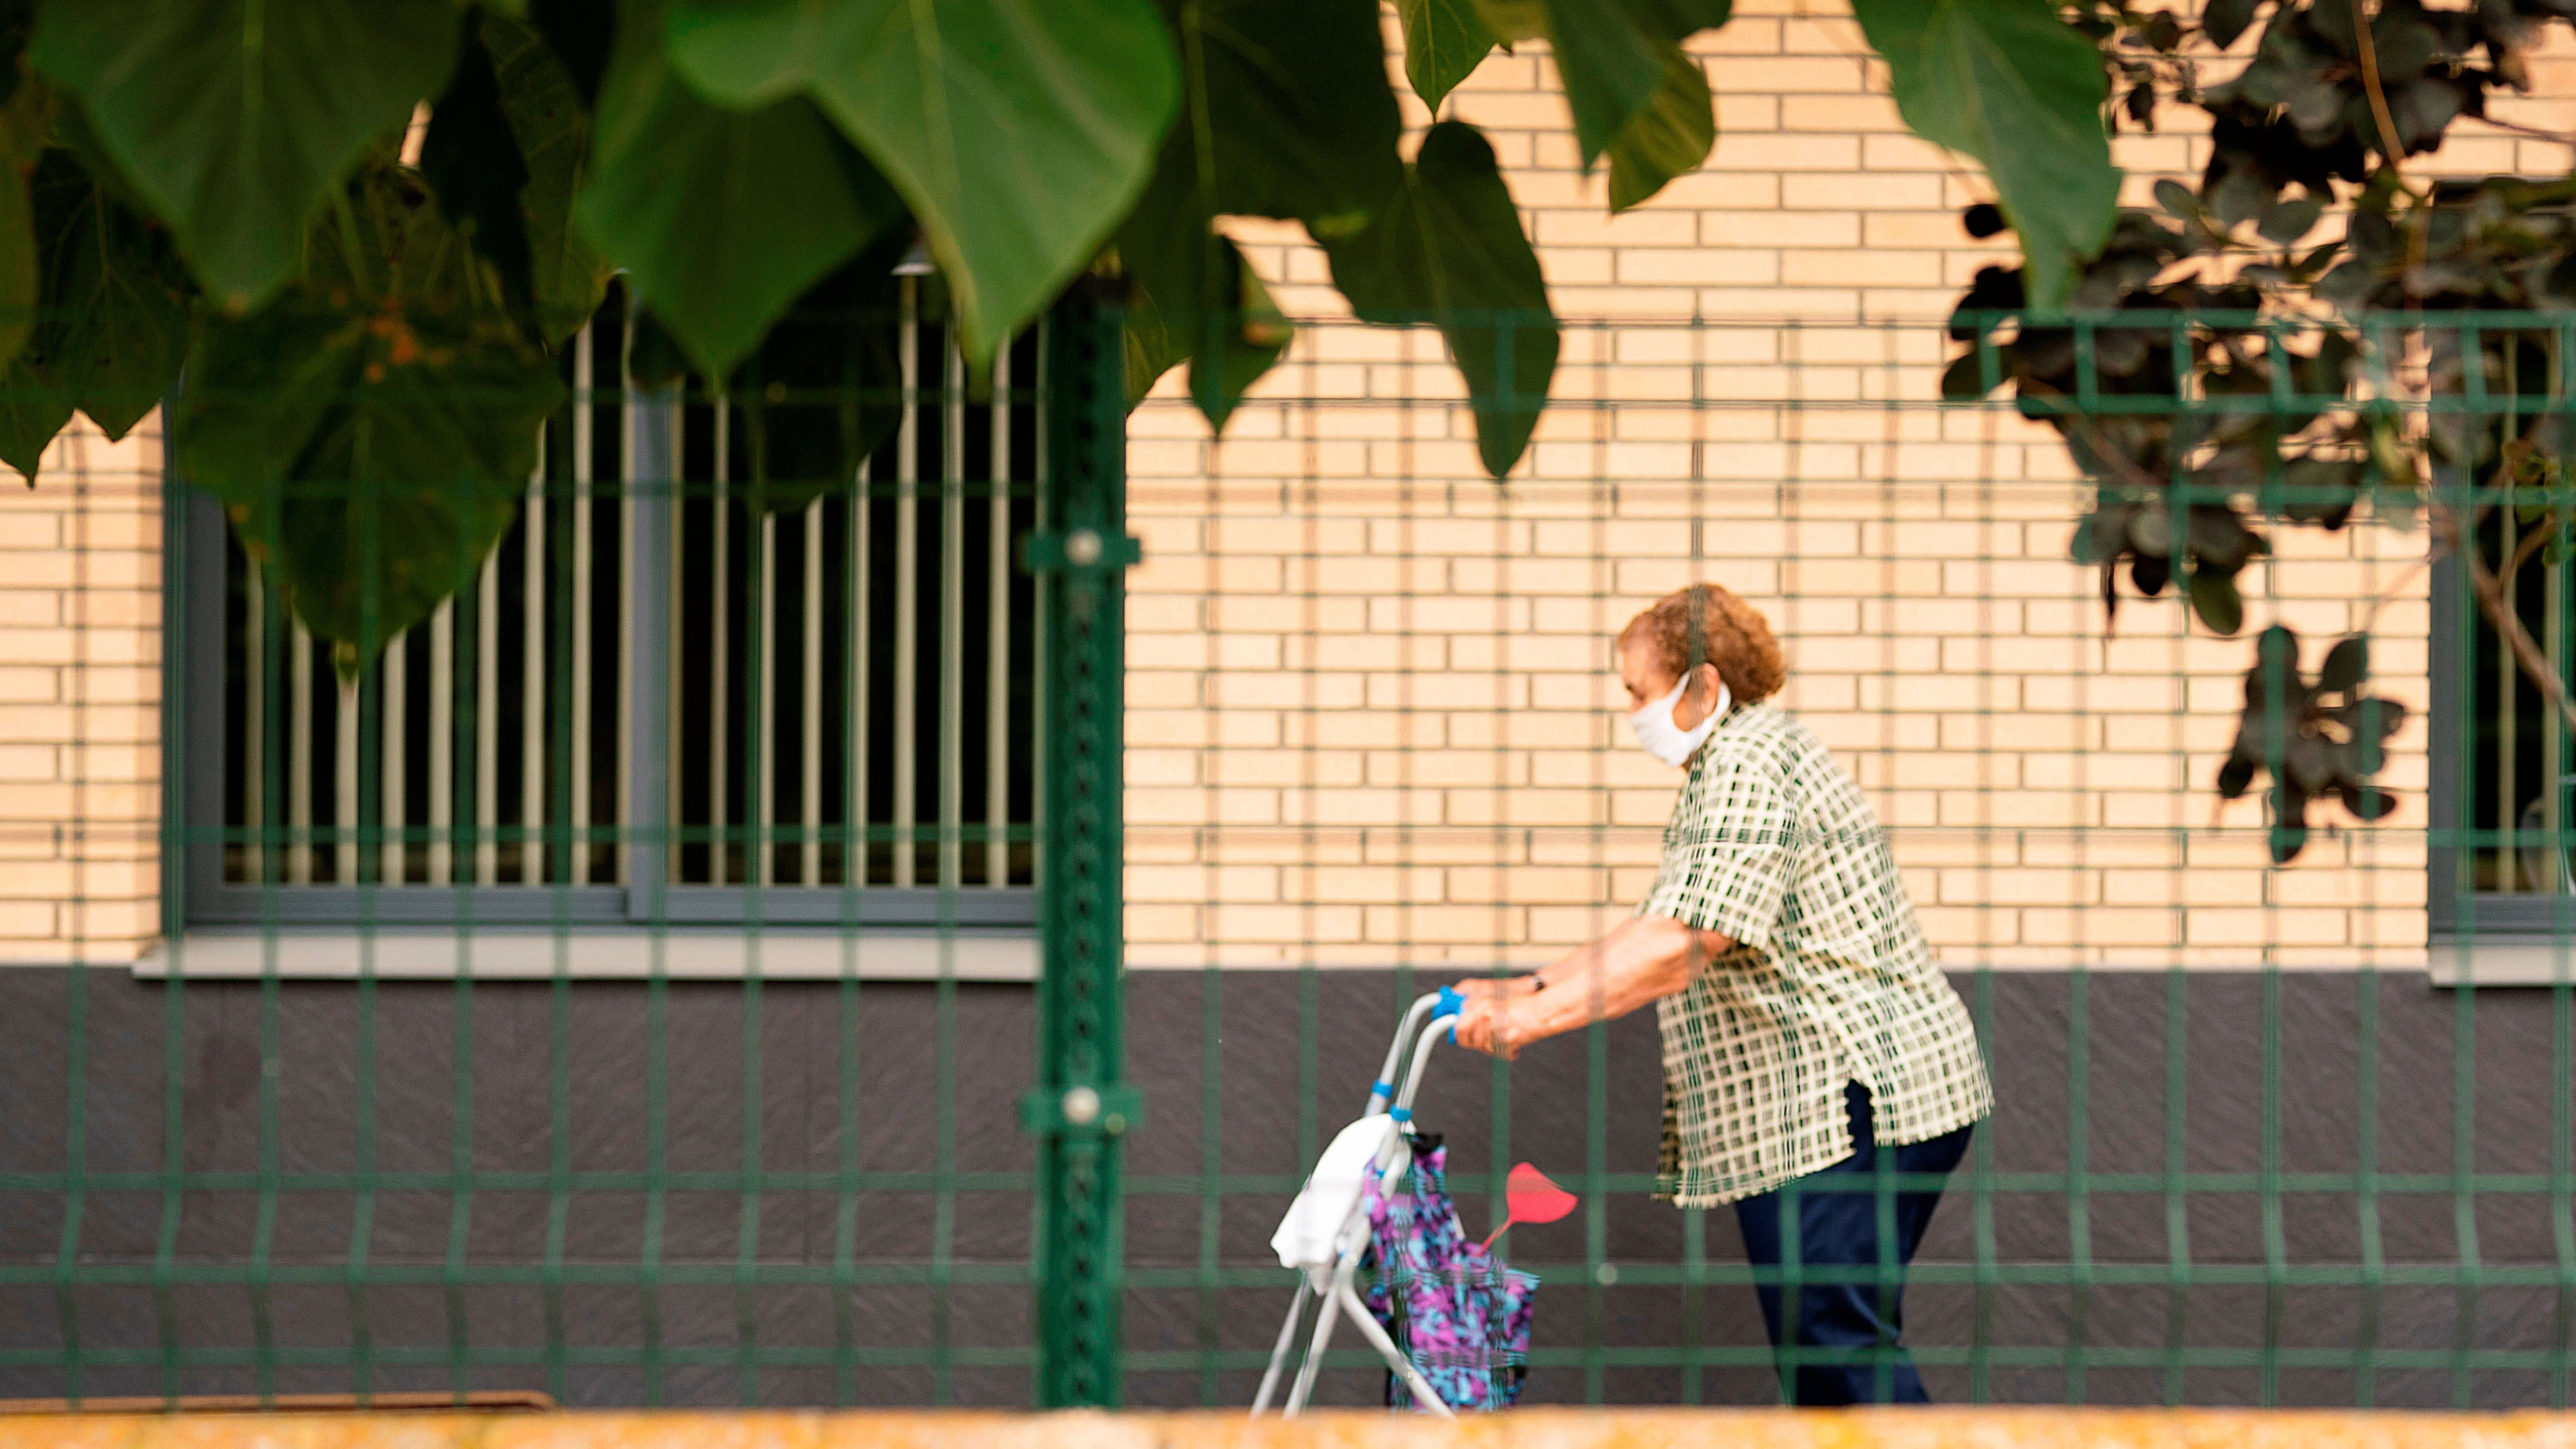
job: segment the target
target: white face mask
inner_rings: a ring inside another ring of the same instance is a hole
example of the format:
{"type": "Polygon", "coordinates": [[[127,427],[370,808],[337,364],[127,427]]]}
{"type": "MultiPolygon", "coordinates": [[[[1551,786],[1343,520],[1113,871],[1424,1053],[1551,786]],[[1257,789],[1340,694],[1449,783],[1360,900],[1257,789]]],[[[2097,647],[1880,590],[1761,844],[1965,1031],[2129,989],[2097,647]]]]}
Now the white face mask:
{"type": "Polygon", "coordinates": [[[1718,683],[1716,700],[1705,718],[1694,728],[1684,731],[1675,724],[1675,712],[1689,681],[1687,674],[1669,694],[1627,716],[1642,749],[1667,766],[1677,768],[1686,764],[1713,731],[1730,706],[1732,698],[1722,679],[1718,683]]]}

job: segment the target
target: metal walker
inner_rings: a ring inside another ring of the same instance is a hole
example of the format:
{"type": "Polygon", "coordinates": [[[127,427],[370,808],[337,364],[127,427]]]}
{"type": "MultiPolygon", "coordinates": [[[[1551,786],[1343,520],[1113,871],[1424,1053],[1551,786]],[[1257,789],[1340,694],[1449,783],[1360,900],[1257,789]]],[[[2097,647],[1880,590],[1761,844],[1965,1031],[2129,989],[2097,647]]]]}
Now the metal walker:
{"type": "Polygon", "coordinates": [[[1309,1293],[1321,1303],[1308,1346],[1281,1411],[1293,1418],[1307,1405],[1337,1321],[1345,1316],[1411,1390],[1415,1402],[1448,1419],[1456,1415],[1368,1310],[1355,1286],[1356,1273],[1371,1237],[1366,1188],[1373,1178],[1382,1194],[1389,1193],[1411,1167],[1412,1147],[1405,1131],[1433,1044],[1441,1030],[1454,1028],[1466,999],[1446,987],[1413,1001],[1397,1029],[1362,1116],[1342,1129],[1327,1146],[1271,1241],[1283,1265],[1301,1274],[1251,1413],[1259,1416],[1269,1408],[1289,1357],[1309,1293]]]}

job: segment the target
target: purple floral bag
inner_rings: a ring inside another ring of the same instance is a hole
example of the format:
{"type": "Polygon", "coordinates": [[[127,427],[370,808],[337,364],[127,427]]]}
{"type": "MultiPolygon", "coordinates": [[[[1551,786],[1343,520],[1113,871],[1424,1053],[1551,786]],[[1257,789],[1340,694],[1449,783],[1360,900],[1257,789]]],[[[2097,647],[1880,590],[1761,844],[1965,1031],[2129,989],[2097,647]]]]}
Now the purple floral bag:
{"type": "MultiPolygon", "coordinates": [[[[1537,1277],[1504,1267],[1489,1251],[1468,1242],[1445,1184],[1445,1148],[1417,1140],[1417,1152],[1407,1176],[1391,1201],[1369,1189],[1372,1275],[1366,1298],[1369,1309],[1449,1406],[1461,1410],[1496,1410],[1515,1403],[1525,1374],[1537,1277]]],[[[1393,1407],[1411,1405],[1410,1391],[1390,1373],[1387,1402],[1393,1407]]]]}

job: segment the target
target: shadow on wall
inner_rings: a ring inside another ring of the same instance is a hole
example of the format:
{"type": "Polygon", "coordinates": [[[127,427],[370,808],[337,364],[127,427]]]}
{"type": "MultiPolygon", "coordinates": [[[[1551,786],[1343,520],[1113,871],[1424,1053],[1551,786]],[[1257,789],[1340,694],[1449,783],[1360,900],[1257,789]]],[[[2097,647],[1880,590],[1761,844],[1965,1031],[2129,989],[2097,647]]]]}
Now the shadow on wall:
{"type": "MultiPolygon", "coordinates": [[[[1030,1147],[1015,1125],[1035,1028],[1025,987],[672,984],[659,998],[639,983],[376,986],[370,1024],[347,983],[140,985],[122,972],[11,969],[0,991],[0,1396],[540,1388],[579,1404],[1026,1404],[1030,1147]],[[171,1198],[160,1177],[171,1151],[191,1179],[171,1198]],[[76,1232],[65,1231],[72,1172],[83,1175],[76,1232]],[[69,1091],[77,999],[83,1092],[69,1091]]],[[[2532,1405],[2565,1388],[2549,1171],[2569,1067],[2552,1049],[2562,1004],[2545,992],[2481,992],[2464,1012],[2416,975],[2007,973],[1959,977],[1993,1059],[2001,1110],[1934,1221],[1908,1301],[1908,1330],[1937,1399],[2532,1405]],[[2361,1266],[2373,1218],[2384,1264],[2375,1286],[2361,1266]]],[[[1359,1110],[1400,1003],[1439,978],[1340,970],[1132,976],[1130,1058],[1148,1109],[1129,1156],[1131,1404],[1248,1403],[1287,1293],[1265,1241],[1316,1144],[1359,1110]],[[1228,1281],[1197,1287],[1211,1256],[1228,1281]]],[[[1539,1048],[1508,1069],[1462,1053],[1434,1058],[1418,1119],[1450,1144],[1453,1188],[1473,1234],[1500,1208],[1498,1168],[1531,1159],[1587,1201],[1564,1222],[1514,1229],[1511,1256],[1543,1274],[1527,1402],[1764,1403],[1774,1398],[1760,1322],[1742,1281],[1680,1282],[1685,1263],[1742,1273],[1732,1212],[1681,1213],[1646,1196],[1657,1145],[1659,1050],[1649,1012],[1539,1048]]],[[[1324,1402],[1376,1403],[1376,1369],[1328,1372],[1324,1402]]]]}

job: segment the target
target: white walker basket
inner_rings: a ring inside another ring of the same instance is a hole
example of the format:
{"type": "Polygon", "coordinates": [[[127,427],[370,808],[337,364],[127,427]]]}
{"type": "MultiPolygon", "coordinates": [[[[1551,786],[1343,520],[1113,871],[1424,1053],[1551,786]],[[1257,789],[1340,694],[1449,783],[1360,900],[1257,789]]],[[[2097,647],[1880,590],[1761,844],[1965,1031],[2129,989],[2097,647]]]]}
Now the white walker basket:
{"type": "Polygon", "coordinates": [[[1301,1275],[1251,1412],[1257,1416],[1269,1409],[1293,1347],[1308,1294],[1321,1303],[1305,1355],[1282,1407],[1283,1416],[1294,1417],[1307,1405],[1338,1319],[1346,1316],[1411,1391],[1414,1402],[1447,1419],[1456,1415],[1368,1310],[1355,1287],[1356,1273],[1372,1236],[1365,1188],[1373,1178],[1387,1195],[1410,1168],[1413,1150],[1405,1132],[1432,1045],[1440,1033],[1454,1027],[1466,1001],[1447,987],[1414,1001],[1400,1022],[1362,1116],[1342,1129],[1325,1149],[1271,1241],[1282,1265],[1301,1275]]]}

